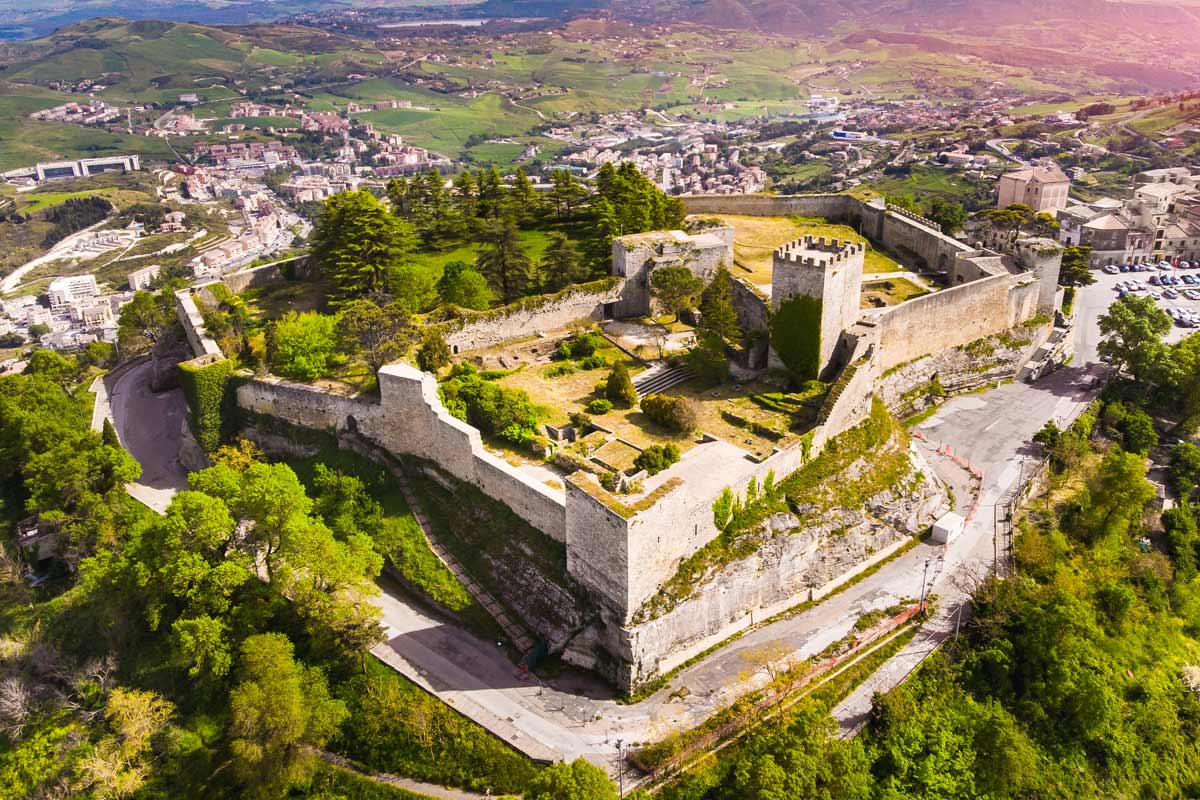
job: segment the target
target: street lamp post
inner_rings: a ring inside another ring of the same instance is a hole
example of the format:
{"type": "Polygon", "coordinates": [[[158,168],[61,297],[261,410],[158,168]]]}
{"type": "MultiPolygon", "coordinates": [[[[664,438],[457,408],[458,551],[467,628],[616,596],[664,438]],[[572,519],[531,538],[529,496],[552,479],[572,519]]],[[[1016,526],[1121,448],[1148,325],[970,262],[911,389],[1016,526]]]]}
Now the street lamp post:
{"type": "Polygon", "coordinates": [[[926,580],[930,560],[927,558],[924,563],[923,575],[919,607],[920,611],[924,611],[926,580]]]}
{"type": "Polygon", "coordinates": [[[623,743],[623,739],[617,739],[618,753],[619,788],[619,797],[623,799],[624,795],[623,781],[624,773],[623,743]]]}

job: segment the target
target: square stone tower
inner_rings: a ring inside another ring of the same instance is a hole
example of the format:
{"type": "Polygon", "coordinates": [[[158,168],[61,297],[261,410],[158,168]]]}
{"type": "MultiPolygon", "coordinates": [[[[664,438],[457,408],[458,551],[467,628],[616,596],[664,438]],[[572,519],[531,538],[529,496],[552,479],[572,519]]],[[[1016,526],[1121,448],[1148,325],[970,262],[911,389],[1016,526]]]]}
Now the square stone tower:
{"type": "MultiPolygon", "coordinates": [[[[861,290],[864,268],[865,251],[864,244],[833,238],[806,236],[776,249],[773,254],[772,311],[777,314],[791,299],[801,296],[816,300],[820,307],[812,312],[816,317],[817,331],[807,330],[802,335],[818,337],[819,345],[815,373],[825,378],[831,370],[841,334],[857,322],[861,314],[861,290]]],[[[788,343],[772,341],[777,352],[784,350],[788,343]]]]}

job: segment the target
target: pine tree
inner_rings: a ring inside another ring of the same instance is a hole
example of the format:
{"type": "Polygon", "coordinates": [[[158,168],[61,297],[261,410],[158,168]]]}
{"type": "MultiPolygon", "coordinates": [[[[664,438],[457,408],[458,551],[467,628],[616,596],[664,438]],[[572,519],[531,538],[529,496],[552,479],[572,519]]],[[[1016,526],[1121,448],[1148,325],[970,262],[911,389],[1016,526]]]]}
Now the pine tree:
{"type": "Polygon", "coordinates": [[[537,211],[537,196],[532,184],[523,168],[518,167],[508,197],[509,205],[520,219],[528,219],[537,211]]]}
{"type": "Polygon", "coordinates": [[[732,344],[741,340],[742,334],[733,303],[732,290],[730,285],[731,277],[727,269],[722,266],[702,294],[700,303],[701,319],[697,331],[703,336],[715,336],[732,344]]]}
{"type": "Polygon", "coordinates": [[[416,242],[412,225],[390,213],[368,190],[340,193],[328,199],[312,235],[312,256],[332,286],[335,305],[376,293],[387,291],[392,273],[415,250],[416,242]]]}
{"type": "Polygon", "coordinates": [[[605,386],[605,396],[617,406],[628,408],[637,403],[637,393],[625,364],[618,361],[611,370],[605,386]]]}
{"type": "Polygon", "coordinates": [[[550,240],[541,260],[540,269],[542,277],[542,288],[546,291],[558,291],[570,285],[586,281],[590,273],[583,263],[578,249],[574,243],[561,233],[552,232],[548,234],[550,240]]]}
{"type": "Polygon", "coordinates": [[[511,303],[525,293],[530,281],[531,261],[520,245],[517,228],[511,222],[502,220],[488,225],[480,236],[484,246],[477,256],[476,267],[486,278],[505,303],[511,303]]]}

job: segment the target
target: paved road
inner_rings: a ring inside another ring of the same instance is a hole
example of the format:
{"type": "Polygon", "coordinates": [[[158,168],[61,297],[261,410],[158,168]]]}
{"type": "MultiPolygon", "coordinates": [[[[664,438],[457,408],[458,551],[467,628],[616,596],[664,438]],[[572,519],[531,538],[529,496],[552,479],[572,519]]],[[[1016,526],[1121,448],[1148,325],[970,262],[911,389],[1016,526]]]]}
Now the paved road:
{"type": "Polygon", "coordinates": [[[1077,304],[1076,355],[1071,364],[1032,384],[1012,383],[978,395],[959,396],[946,402],[937,413],[917,427],[932,442],[948,445],[983,473],[980,502],[975,517],[951,547],[931,589],[938,597],[937,610],[916,638],[839,703],[832,712],[842,737],[858,730],[870,711],[873,694],[891,690],[906,678],[943,640],[954,633],[961,606],[969,601],[972,583],[990,571],[995,558],[995,505],[1022,480],[1022,471],[1037,462],[1037,448],[1031,444],[1032,436],[1051,418],[1062,425],[1074,419],[1096,395],[1095,380],[1105,372],[1096,355],[1099,338],[1097,320],[1113,300],[1110,275],[1082,291],[1077,304]]]}
{"type": "Polygon", "coordinates": [[[174,389],[160,393],[152,392],[149,385],[152,369],[151,362],[147,361],[119,374],[113,379],[105,382],[114,427],[122,444],[139,463],[143,471],[138,481],[128,487],[131,495],[156,511],[164,511],[175,493],[187,487],[187,472],[178,459],[182,427],[187,410],[182,390],[174,389]]]}

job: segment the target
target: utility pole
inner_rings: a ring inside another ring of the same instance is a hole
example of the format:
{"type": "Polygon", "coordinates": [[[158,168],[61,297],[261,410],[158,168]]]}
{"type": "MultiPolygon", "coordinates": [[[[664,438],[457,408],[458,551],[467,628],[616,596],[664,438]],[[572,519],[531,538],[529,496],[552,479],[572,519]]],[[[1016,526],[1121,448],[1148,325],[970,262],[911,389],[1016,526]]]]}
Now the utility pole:
{"type": "Polygon", "coordinates": [[[924,563],[923,575],[919,607],[924,612],[926,579],[930,560],[927,558],[924,563]]]}

